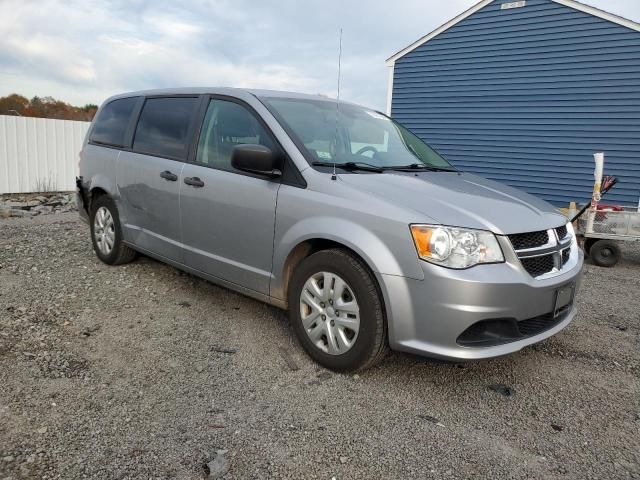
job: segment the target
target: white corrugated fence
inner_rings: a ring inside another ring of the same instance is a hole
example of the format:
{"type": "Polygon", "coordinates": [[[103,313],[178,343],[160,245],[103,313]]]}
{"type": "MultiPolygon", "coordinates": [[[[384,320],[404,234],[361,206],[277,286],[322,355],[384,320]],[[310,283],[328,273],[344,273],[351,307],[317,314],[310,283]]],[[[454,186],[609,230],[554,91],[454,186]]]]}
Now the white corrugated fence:
{"type": "Polygon", "coordinates": [[[21,193],[51,191],[71,191],[75,189],[75,178],[77,174],[79,154],[86,133],[90,125],[89,122],[10,116],[0,115],[0,193],[21,193]]]}

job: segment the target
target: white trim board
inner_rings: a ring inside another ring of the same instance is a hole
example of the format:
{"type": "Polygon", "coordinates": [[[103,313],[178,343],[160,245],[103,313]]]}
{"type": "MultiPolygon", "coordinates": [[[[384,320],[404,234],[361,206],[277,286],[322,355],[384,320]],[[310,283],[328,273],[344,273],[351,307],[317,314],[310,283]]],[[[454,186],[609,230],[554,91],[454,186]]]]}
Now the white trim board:
{"type": "Polygon", "coordinates": [[[640,33],[640,23],[619,16],[579,2],[574,0],[551,0],[560,4],[592,15],[612,22],[627,27],[640,33]]]}
{"type": "Polygon", "coordinates": [[[386,105],[386,114],[390,116],[391,115],[392,103],[393,88],[394,76],[394,70],[396,66],[392,65],[387,68],[389,69],[388,74],[387,94],[386,105]]]}
{"type": "MultiPolygon", "coordinates": [[[[454,26],[467,18],[496,0],[483,0],[453,19],[390,57],[386,61],[386,65],[390,67],[394,65],[395,61],[409,53],[454,26]]],[[[574,0],[550,0],[554,2],[618,24],[639,32],[640,32],[640,23],[635,22],[574,0]]]]}
{"type": "Polygon", "coordinates": [[[388,58],[386,61],[387,66],[392,66],[398,58],[400,58],[409,53],[430,40],[447,30],[478,11],[495,0],[483,0],[471,8],[420,39],[388,58]]]}

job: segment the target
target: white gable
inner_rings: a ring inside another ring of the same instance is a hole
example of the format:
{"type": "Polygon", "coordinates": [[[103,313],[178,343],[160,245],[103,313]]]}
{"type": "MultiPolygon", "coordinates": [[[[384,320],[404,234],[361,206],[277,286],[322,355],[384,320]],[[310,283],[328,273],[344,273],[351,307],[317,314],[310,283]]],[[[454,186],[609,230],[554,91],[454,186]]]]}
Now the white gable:
{"type": "MultiPolygon", "coordinates": [[[[496,0],[483,0],[474,6],[460,15],[393,55],[386,60],[387,66],[393,66],[396,60],[411,52],[440,34],[454,26],[496,0]]],[[[635,22],[590,6],[584,4],[574,0],[551,0],[557,3],[604,19],[631,29],[640,32],[640,23],[635,22]]]]}

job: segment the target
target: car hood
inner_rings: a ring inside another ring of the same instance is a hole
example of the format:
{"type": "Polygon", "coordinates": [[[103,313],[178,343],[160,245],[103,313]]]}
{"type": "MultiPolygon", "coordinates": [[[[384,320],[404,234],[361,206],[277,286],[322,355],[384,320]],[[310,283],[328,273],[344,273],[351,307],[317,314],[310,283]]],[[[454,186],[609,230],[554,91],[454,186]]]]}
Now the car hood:
{"type": "Polygon", "coordinates": [[[389,172],[382,174],[348,174],[340,175],[340,180],[357,189],[383,199],[398,206],[410,209],[422,215],[416,217],[416,223],[421,222],[488,230],[498,234],[509,234],[543,230],[560,226],[566,223],[565,217],[552,205],[538,198],[513,188],[468,173],[448,172],[389,172]]]}

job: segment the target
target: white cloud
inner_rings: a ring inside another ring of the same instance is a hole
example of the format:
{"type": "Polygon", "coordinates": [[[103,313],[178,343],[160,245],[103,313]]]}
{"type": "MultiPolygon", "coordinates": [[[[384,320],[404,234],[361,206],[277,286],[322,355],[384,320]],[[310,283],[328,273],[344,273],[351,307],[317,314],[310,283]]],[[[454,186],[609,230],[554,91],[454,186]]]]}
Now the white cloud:
{"type": "MultiPolygon", "coordinates": [[[[344,28],[342,98],[379,108],[385,107],[387,72],[384,59],[474,4],[476,0],[402,0],[392,3],[384,0],[368,1],[320,0],[265,2],[254,0],[192,0],[179,5],[168,0],[69,0],[0,0],[0,95],[16,92],[28,95],[51,95],[76,104],[99,103],[111,94],[132,90],[173,86],[239,86],[281,89],[336,95],[338,28],[344,28]]],[[[592,4],[631,18],[640,19],[640,3],[636,0],[588,0],[592,4]]]]}

